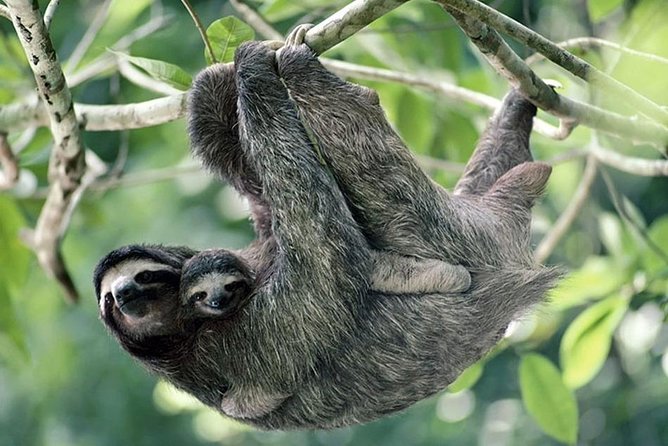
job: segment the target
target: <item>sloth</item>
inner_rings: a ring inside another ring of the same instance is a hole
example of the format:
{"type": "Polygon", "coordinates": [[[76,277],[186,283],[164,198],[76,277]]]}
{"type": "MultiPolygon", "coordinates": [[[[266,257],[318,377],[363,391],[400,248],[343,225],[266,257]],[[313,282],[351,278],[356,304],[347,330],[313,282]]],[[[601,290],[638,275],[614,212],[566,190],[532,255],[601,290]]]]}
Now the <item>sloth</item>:
{"type": "Polygon", "coordinates": [[[95,281],[102,319],[124,348],[152,371],[229,416],[265,429],[328,428],[369,421],[402,409],[443,389],[496,343],[511,320],[542,300],[559,273],[533,264],[529,251],[528,230],[530,209],[549,176],[549,166],[532,162],[527,143],[535,107],[512,91],[487,128],[452,196],[429,180],[388,124],[373,93],[330,75],[306,46],[294,41],[281,51],[277,63],[275,52],[258,43],[245,44],[237,50],[234,76],[238,99],[215,86],[230,84],[218,76],[231,71],[216,66],[205,71],[195,83],[191,103],[190,130],[193,146],[203,163],[252,197],[258,240],[240,252],[213,250],[197,253],[186,248],[146,246],[122,248],[109,254],[96,268],[95,281]],[[464,292],[394,293],[373,289],[374,251],[465,266],[472,280],[464,292]],[[237,282],[229,277],[245,277],[251,286],[239,285],[227,300],[214,297],[218,287],[237,282]],[[136,298],[128,300],[119,290],[130,277],[136,298]],[[214,308],[213,312],[192,304],[199,298],[214,308]],[[209,119],[200,122],[199,105],[209,119]],[[144,266],[152,274],[140,275],[144,266]],[[229,131],[232,139],[219,138],[229,131]]]}
{"type": "MultiPolygon", "coordinates": [[[[193,326],[197,319],[207,317],[228,318],[241,309],[272,269],[271,259],[275,252],[274,238],[258,240],[245,249],[236,251],[213,249],[199,252],[186,247],[170,247],[158,245],[129,245],[112,251],[99,262],[94,273],[94,282],[101,315],[114,334],[123,332],[137,339],[171,332],[173,327],[193,326]],[[179,293],[183,268],[189,273],[184,279],[189,294],[179,302],[179,293]]],[[[470,285],[470,275],[464,267],[430,259],[423,260],[370,250],[373,265],[369,285],[374,291],[398,294],[455,293],[466,291],[470,285]]]]}

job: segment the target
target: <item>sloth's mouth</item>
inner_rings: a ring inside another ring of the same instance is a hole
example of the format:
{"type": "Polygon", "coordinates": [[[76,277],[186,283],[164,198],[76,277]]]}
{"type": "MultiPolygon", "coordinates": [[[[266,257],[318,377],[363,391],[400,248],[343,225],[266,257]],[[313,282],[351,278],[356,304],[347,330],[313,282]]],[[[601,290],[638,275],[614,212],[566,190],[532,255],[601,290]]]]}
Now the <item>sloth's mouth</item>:
{"type": "Polygon", "coordinates": [[[145,304],[142,299],[138,298],[134,298],[123,302],[120,306],[118,306],[119,311],[126,316],[135,317],[133,318],[143,317],[147,313],[145,304]]]}

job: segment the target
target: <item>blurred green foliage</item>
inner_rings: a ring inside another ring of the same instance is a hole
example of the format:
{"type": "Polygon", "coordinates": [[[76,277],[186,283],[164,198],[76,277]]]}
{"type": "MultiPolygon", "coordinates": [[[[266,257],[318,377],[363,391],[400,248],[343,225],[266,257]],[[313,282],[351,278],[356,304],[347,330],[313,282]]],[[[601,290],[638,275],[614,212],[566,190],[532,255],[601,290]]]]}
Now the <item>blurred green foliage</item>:
{"type": "MultiPolygon", "coordinates": [[[[551,304],[512,328],[500,347],[467,370],[450,389],[397,415],[371,424],[324,432],[259,432],[225,419],[149,375],[117,346],[100,325],[91,282],[92,267],[109,249],[142,240],[198,247],[243,247],[253,236],[241,203],[228,187],[213,182],[203,173],[172,175],[165,181],[143,181],[152,169],[170,168],[189,160],[183,121],[131,132],[85,133],[86,145],[105,161],[114,165],[128,148],[124,177],[140,179],[108,189],[89,189],[73,217],[64,245],[64,254],[85,300],[77,307],[66,306],[56,284],[45,276],[28,250],[19,241],[19,230],[34,225],[41,205],[51,141],[45,128],[34,133],[20,153],[21,181],[16,188],[0,196],[0,445],[32,446],[205,444],[258,445],[435,445],[440,444],[533,445],[557,444],[557,440],[585,445],[668,445],[668,330],[664,324],[668,299],[668,181],[664,178],[645,178],[605,169],[611,182],[596,181],[588,202],[549,260],[571,271],[553,294],[551,304]]],[[[171,18],[168,26],[134,43],[124,58],[147,73],[181,88],[206,64],[200,36],[179,2],[113,0],[106,21],[79,62],[69,60],[103,3],[90,0],[75,0],[61,3],[51,27],[52,39],[68,74],[86,68],[139,26],[162,13],[171,18]]],[[[508,86],[470,46],[437,5],[416,0],[386,16],[329,52],[328,56],[367,65],[407,71],[501,97],[508,86]]],[[[554,41],[590,34],[668,58],[668,11],[663,0],[518,1],[517,2],[494,2],[494,6],[554,41]]],[[[490,112],[402,85],[363,81],[377,90],[391,121],[415,153],[465,163],[490,112]]],[[[663,105],[668,103],[668,66],[607,49],[595,49],[580,55],[663,105]]],[[[10,23],[0,17],[0,105],[21,100],[34,91],[32,76],[10,23]]],[[[548,231],[569,202],[582,175],[582,157],[555,166],[546,197],[534,213],[536,242],[548,231]]],[[[251,30],[230,16],[235,12],[226,1],[192,1],[213,41],[217,56],[227,60],[238,41],[254,37],[251,30]]],[[[255,0],[252,4],[283,33],[299,21],[319,22],[348,2],[314,0],[255,0]]],[[[104,104],[136,102],[157,96],[128,82],[112,68],[72,89],[77,102],[104,104]]],[[[624,154],[656,157],[654,150],[579,128],[563,143],[533,136],[535,157],[545,159],[587,145],[595,136],[599,143],[624,154]]],[[[586,84],[542,61],[534,66],[540,76],[560,80],[566,95],[631,115],[622,100],[589,91],[586,84]]],[[[435,179],[448,187],[455,183],[454,174],[429,167],[435,179]]],[[[15,146],[27,137],[18,132],[9,136],[15,146]]]]}

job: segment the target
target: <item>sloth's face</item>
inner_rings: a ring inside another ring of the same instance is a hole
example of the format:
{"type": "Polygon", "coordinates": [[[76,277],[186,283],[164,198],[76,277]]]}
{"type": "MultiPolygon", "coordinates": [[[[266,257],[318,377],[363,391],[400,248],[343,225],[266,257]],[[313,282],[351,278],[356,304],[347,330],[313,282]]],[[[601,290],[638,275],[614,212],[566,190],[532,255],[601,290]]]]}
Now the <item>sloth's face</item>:
{"type": "Polygon", "coordinates": [[[140,339],[148,336],[172,334],[178,329],[179,289],[181,271],[171,266],[159,263],[154,260],[130,259],[119,263],[108,269],[102,276],[98,298],[98,302],[101,319],[112,331],[121,332],[135,339],[140,339]]]}
{"type": "Polygon", "coordinates": [[[184,265],[181,286],[180,299],[184,308],[188,313],[198,315],[202,317],[216,317],[223,318],[231,316],[243,307],[253,292],[253,278],[250,269],[242,259],[231,251],[221,249],[204,251],[195,256],[184,265]]]}

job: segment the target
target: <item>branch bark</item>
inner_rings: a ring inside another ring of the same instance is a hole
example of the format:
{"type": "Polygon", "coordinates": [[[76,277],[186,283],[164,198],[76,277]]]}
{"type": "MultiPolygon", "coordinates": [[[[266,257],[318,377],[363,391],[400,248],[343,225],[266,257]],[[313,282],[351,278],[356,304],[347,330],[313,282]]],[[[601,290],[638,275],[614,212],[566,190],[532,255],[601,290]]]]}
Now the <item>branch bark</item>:
{"type": "Polygon", "coordinates": [[[372,22],[398,7],[407,2],[409,0],[355,0],[325,20],[315,26],[308,31],[305,37],[305,43],[318,54],[321,54],[349,37],[372,22]]]}
{"type": "Polygon", "coordinates": [[[633,117],[627,117],[559,95],[533,72],[529,67],[508,45],[497,32],[474,17],[469,16],[445,3],[443,7],[478,48],[493,67],[519,89],[538,107],[563,119],[569,118],[593,128],[637,142],[644,142],[656,145],[663,149],[668,146],[668,128],[650,121],[633,117]]]}
{"type": "Polygon", "coordinates": [[[71,95],[43,20],[36,2],[24,0],[7,0],[6,2],[15,29],[33,72],[40,97],[44,106],[54,140],[54,144],[49,163],[49,192],[29,242],[44,270],[61,284],[69,301],[76,302],[78,295],[75,286],[64,264],[60,250],[60,243],[67,226],[73,197],[79,193],[80,184],[85,171],[84,151],[71,95]]]}
{"type": "Polygon", "coordinates": [[[657,104],[639,93],[565,50],[541,35],[490,7],[476,0],[435,0],[441,4],[452,14],[453,10],[477,19],[495,29],[509,35],[544,55],[548,59],[584,80],[595,86],[599,86],[613,93],[643,114],[651,118],[663,126],[668,126],[668,112],[657,104]]]}
{"type": "Polygon", "coordinates": [[[568,205],[554,225],[541,241],[533,254],[537,263],[544,263],[577,217],[589,196],[594,179],[598,170],[598,161],[594,156],[590,155],[587,160],[584,172],[581,180],[575,192],[568,205]]]}
{"type": "Polygon", "coordinates": [[[17,182],[19,178],[19,170],[17,161],[13,153],[5,133],[0,133],[0,167],[2,168],[0,171],[0,191],[12,188],[17,182]]]}

